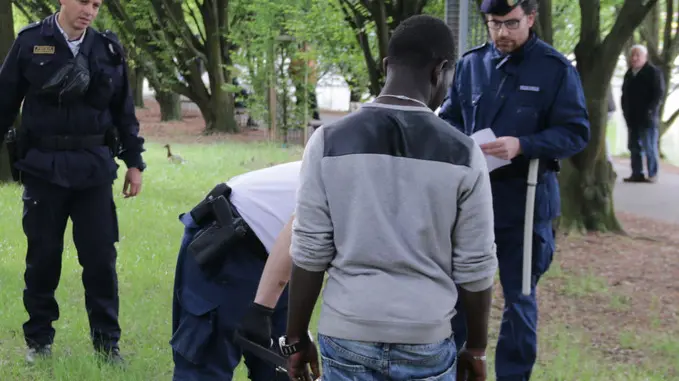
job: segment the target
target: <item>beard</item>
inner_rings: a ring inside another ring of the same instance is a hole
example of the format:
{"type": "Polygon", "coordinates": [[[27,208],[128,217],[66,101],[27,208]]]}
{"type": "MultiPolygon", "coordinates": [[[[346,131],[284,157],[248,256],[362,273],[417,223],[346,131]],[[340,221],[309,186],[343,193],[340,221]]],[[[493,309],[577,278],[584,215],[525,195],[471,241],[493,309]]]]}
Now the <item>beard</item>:
{"type": "Polygon", "coordinates": [[[504,53],[509,53],[515,50],[517,46],[516,42],[512,40],[508,39],[498,39],[495,43],[496,47],[501,51],[504,53]]]}

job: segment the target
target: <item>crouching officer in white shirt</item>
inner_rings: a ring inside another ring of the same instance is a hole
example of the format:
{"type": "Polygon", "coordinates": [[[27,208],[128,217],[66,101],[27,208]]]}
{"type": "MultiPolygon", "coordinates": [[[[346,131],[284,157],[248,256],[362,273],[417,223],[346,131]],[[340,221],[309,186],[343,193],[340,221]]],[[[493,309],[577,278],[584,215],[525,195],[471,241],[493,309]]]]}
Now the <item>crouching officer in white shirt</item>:
{"type": "MultiPolygon", "coordinates": [[[[246,334],[249,339],[264,346],[284,334],[287,322],[287,309],[286,282],[281,283],[274,302],[270,308],[253,302],[269,253],[282,250],[275,258],[285,258],[290,244],[290,227],[296,201],[301,161],[279,165],[242,174],[218,185],[192,211],[179,215],[185,229],[178,256],[173,297],[173,318],[171,343],[174,365],[173,381],[227,381],[233,379],[233,373],[243,356],[252,381],[288,380],[287,375],[276,371],[275,366],[245,352],[232,340],[238,323],[251,321],[256,330],[254,335],[246,334]],[[265,332],[261,328],[263,319],[267,322],[265,332]]],[[[271,259],[269,266],[276,271],[286,268],[290,273],[290,263],[277,264],[271,259]]]]}

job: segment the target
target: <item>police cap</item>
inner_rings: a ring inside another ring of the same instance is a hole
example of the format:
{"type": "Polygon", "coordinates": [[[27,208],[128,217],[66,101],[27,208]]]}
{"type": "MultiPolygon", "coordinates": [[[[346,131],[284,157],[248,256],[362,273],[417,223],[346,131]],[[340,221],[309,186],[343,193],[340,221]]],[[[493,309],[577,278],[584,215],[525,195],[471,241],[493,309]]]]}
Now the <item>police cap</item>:
{"type": "Polygon", "coordinates": [[[527,0],[483,0],[483,1],[480,7],[480,11],[485,14],[491,14],[501,16],[503,16],[509,13],[515,8],[527,0]]]}

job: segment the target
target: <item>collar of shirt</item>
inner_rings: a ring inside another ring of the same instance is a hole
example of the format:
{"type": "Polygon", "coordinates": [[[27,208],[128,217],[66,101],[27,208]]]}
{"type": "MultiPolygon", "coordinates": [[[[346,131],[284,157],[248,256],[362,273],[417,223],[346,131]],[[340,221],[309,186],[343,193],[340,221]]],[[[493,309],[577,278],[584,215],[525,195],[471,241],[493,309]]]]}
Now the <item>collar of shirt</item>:
{"type": "Polygon", "coordinates": [[[80,46],[84,40],[87,31],[85,30],[82,34],[80,38],[76,40],[69,40],[69,37],[60,25],[58,21],[58,16],[59,16],[58,12],[55,18],[55,23],[60,32],[63,36],[69,47],[73,53],[74,56],[77,55],[80,46]]]}

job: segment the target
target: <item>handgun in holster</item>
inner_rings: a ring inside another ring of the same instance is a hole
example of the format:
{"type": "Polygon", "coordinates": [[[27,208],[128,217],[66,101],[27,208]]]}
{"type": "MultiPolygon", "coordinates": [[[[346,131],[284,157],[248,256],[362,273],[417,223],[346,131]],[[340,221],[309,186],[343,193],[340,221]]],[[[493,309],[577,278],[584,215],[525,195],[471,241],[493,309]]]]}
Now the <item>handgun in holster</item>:
{"type": "Polygon", "coordinates": [[[235,217],[232,210],[229,202],[223,194],[215,197],[207,199],[191,211],[192,217],[198,217],[201,222],[205,223],[209,221],[208,225],[198,232],[188,247],[188,252],[195,260],[200,267],[205,268],[211,266],[218,265],[228,254],[230,248],[244,237],[247,233],[247,224],[239,217],[235,217]]]}
{"type": "Polygon", "coordinates": [[[9,164],[13,180],[17,182],[20,181],[20,174],[18,170],[13,166],[18,160],[22,159],[25,153],[25,149],[23,147],[24,142],[20,138],[20,134],[16,128],[12,127],[6,134],[5,139],[6,144],[9,158],[9,164]]]}

